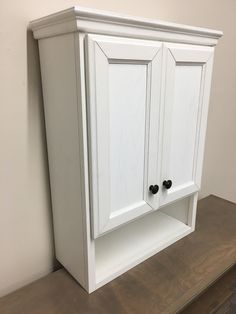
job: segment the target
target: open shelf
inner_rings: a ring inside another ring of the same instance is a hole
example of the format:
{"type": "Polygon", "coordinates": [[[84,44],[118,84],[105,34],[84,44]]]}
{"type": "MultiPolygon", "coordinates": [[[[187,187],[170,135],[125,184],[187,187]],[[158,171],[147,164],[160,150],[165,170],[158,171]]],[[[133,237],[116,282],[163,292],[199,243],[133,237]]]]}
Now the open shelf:
{"type": "Polygon", "coordinates": [[[192,231],[191,227],[180,221],[160,211],[156,211],[130,223],[95,240],[96,278],[96,282],[97,288],[126,271],[132,267],[163,249],[189,233],[192,231]]]}

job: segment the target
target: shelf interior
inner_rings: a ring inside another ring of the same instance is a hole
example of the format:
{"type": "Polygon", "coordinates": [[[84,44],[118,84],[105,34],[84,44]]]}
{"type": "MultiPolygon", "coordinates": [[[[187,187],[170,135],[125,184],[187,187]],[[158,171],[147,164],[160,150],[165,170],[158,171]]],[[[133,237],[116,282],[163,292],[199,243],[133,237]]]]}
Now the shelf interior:
{"type": "Polygon", "coordinates": [[[127,224],[122,227],[103,236],[95,240],[95,245],[96,283],[98,284],[106,280],[109,276],[114,277],[127,270],[143,260],[163,249],[191,231],[190,227],[181,221],[159,210],[127,224]]]}

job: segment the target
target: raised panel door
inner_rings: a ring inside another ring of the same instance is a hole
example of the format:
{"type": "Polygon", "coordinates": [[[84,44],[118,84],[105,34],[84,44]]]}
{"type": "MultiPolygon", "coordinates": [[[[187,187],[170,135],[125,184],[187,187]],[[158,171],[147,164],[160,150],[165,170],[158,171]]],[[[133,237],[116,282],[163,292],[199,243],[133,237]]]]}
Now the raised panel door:
{"type": "Polygon", "coordinates": [[[161,77],[162,44],[158,42],[121,38],[97,35],[87,35],[87,66],[88,102],[90,138],[90,171],[91,205],[93,234],[94,238],[104,233],[159,207],[159,193],[154,194],[149,191],[149,185],[160,185],[160,174],[159,133],[161,77]]]}
{"type": "Polygon", "coordinates": [[[165,54],[166,66],[164,110],[164,118],[162,168],[162,182],[161,205],[163,205],[195,192],[200,188],[202,162],[206,126],[207,112],[211,77],[213,54],[213,48],[179,44],[165,44],[164,53],[165,54]]]}

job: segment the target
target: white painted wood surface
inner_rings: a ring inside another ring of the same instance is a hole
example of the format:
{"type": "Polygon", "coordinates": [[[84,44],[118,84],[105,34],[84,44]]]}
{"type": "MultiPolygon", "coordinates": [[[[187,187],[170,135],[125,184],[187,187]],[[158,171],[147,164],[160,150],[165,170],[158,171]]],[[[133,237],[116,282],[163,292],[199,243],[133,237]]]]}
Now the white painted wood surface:
{"type": "Polygon", "coordinates": [[[78,31],[82,33],[91,33],[139,38],[145,39],[197,44],[209,46],[213,46],[217,44],[218,39],[223,35],[222,31],[173,23],[164,21],[132,16],[128,15],[82,7],[75,6],[73,7],[50,15],[31,22],[30,26],[34,33],[35,38],[39,39],[65,33],[78,31]]]}
{"type": "Polygon", "coordinates": [[[87,40],[88,68],[88,101],[90,128],[91,180],[92,198],[93,230],[94,238],[145,213],[158,208],[159,204],[159,194],[154,195],[149,192],[149,185],[156,184],[160,176],[158,165],[160,164],[160,157],[158,153],[159,122],[161,79],[161,68],[162,44],[157,42],[151,42],[139,40],[128,40],[124,38],[119,38],[89,35],[87,40]]]}
{"type": "MultiPolygon", "coordinates": [[[[186,234],[191,232],[191,228],[184,223],[160,211],[157,211],[122,227],[100,238],[96,239],[95,245],[96,269],[96,281],[98,286],[107,281],[107,276],[112,277],[116,276],[125,267],[130,268],[135,266],[137,260],[139,262],[156,253],[172,243],[184,233],[186,234]]],[[[188,201],[183,200],[177,205],[185,209],[188,209],[188,201]]]]}
{"type": "Polygon", "coordinates": [[[39,42],[41,68],[41,72],[43,83],[43,93],[48,153],[51,189],[53,216],[53,221],[56,255],[58,259],[65,267],[80,283],[86,289],[88,289],[87,277],[87,265],[86,258],[87,252],[85,239],[86,239],[85,209],[83,200],[84,182],[80,165],[83,161],[80,147],[82,143],[78,138],[78,126],[81,122],[81,118],[78,114],[77,99],[79,90],[76,85],[76,62],[74,46],[75,42],[75,34],[67,34],[62,36],[48,39],[44,39],[39,42]]]}
{"type": "Polygon", "coordinates": [[[39,39],[39,45],[50,174],[56,253],[56,257],[89,293],[93,291],[164,248],[195,230],[197,192],[200,187],[214,48],[223,32],[99,11],[75,7],[30,23],[35,37],[39,39]],[[162,181],[171,179],[174,185],[168,190],[162,188],[162,181]],[[159,185],[160,191],[154,195],[149,192],[149,185],[159,185]]]}
{"type": "Polygon", "coordinates": [[[201,168],[198,167],[199,161],[199,155],[203,149],[204,143],[201,132],[204,117],[203,110],[208,107],[208,102],[204,101],[205,86],[209,84],[210,75],[212,70],[208,63],[212,60],[214,48],[210,47],[202,47],[189,45],[165,44],[166,63],[165,94],[165,105],[163,138],[162,175],[163,180],[172,180],[172,187],[168,190],[164,188],[161,197],[161,205],[163,205],[190,194],[199,190],[200,184],[201,168]]]}

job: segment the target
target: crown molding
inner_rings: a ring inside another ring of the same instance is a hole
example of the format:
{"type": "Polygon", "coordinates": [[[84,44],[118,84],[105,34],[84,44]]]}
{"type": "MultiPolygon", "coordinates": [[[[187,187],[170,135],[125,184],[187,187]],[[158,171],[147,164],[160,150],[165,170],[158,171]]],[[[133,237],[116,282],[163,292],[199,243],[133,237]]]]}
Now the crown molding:
{"type": "Polygon", "coordinates": [[[182,42],[212,46],[216,45],[219,38],[223,35],[222,31],[179,24],[146,18],[142,18],[121,14],[75,6],[73,7],[30,22],[30,28],[33,32],[36,39],[44,38],[77,31],[87,33],[94,33],[115,35],[122,36],[131,36],[141,38],[167,41],[182,42]]]}

